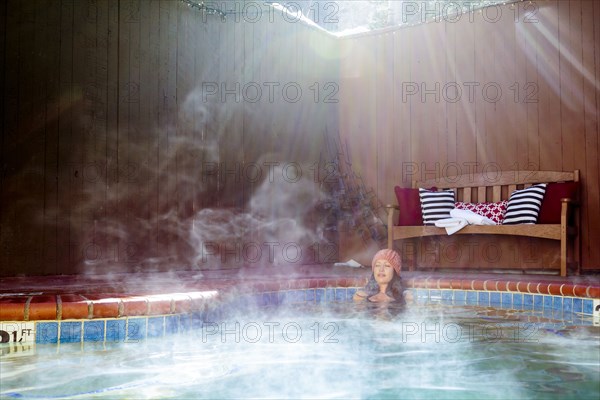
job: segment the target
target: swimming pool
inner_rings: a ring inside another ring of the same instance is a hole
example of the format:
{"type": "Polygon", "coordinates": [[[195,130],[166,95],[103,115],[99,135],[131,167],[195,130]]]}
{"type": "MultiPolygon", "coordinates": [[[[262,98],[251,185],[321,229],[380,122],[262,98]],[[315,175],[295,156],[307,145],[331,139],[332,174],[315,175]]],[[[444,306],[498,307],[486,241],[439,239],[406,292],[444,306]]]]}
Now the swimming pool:
{"type": "Polygon", "coordinates": [[[128,335],[122,340],[83,341],[75,343],[37,344],[32,352],[5,353],[0,360],[2,375],[1,397],[10,398],[362,398],[442,398],[446,399],[515,398],[560,398],[597,399],[600,395],[600,330],[591,319],[573,312],[527,309],[462,304],[438,296],[418,297],[415,303],[405,308],[367,304],[356,305],[348,301],[348,295],[336,301],[335,289],[328,302],[300,302],[291,291],[283,298],[280,292],[240,299],[232,304],[180,319],[179,328],[167,337],[155,338],[147,321],[144,338],[128,335]]]}

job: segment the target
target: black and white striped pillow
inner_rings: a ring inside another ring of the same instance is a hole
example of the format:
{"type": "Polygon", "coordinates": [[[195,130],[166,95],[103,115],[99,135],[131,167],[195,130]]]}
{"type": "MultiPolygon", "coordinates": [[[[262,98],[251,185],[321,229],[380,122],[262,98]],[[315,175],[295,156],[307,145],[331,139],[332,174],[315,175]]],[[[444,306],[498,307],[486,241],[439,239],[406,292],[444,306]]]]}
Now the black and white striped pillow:
{"type": "Polygon", "coordinates": [[[424,225],[435,225],[435,221],[446,218],[450,218],[450,211],[455,208],[455,195],[452,190],[432,191],[423,188],[419,188],[419,192],[423,221],[424,225]]]}
{"type": "Polygon", "coordinates": [[[503,223],[504,225],[525,224],[536,224],[538,216],[544,196],[546,187],[546,183],[543,184],[537,184],[525,189],[517,190],[513,191],[509,199],[503,223]]]}

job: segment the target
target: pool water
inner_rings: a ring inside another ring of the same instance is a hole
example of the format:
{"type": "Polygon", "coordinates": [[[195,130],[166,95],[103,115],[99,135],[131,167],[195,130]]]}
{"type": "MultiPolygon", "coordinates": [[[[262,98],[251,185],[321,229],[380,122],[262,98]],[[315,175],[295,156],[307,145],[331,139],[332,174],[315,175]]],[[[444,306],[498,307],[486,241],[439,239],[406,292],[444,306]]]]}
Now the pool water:
{"type": "Polygon", "coordinates": [[[37,345],[31,354],[8,353],[0,358],[0,398],[108,398],[112,399],[203,398],[320,398],[404,399],[419,398],[452,399],[532,399],[600,399],[600,327],[574,326],[550,319],[532,324],[529,317],[513,310],[437,304],[414,305],[405,309],[388,306],[342,303],[323,305],[301,305],[239,312],[207,322],[201,330],[185,332],[161,339],[122,343],[100,343],[37,345]]]}

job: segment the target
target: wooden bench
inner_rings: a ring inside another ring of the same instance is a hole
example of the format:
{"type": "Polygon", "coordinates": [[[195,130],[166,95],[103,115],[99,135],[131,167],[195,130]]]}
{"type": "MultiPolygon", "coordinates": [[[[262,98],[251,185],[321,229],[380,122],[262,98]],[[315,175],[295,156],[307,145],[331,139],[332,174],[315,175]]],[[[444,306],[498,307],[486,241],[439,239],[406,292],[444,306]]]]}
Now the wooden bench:
{"type": "MultiPolygon", "coordinates": [[[[425,188],[436,187],[440,190],[445,189],[452,189],[455,193],[455,200],[465,202],[496,202],[508,199],[514,190],[525,188],[537,183],[543,183],[579,181],[579,170],[571,172],[533,171],[502,171],[497,174],[491,173],[473,173],[456,176],[413,181],[412,188],[425,188]]],[[[560,224],[529,224],[488,226],[484,225],[469,225],[454,234],[511,235],[555,240],[560,242],[560,276],[567,276],[567,266],[575,268],[578,274],[580,269],[579,209],[577,199],[561,199],[561,209],[560,224]],[[568,252],[572,256],[568,260],[568,252]]],[[[411,238],[446,235],[446,229],[433,226],[394,226],[394,210],[399,210],[398,206],[386,205],[388,216],[387,226],[388,234],[388,248],[393,248],[394,241],[411,238]]],[[[412,264],[409,269],[414,269],[412,264]]]]}

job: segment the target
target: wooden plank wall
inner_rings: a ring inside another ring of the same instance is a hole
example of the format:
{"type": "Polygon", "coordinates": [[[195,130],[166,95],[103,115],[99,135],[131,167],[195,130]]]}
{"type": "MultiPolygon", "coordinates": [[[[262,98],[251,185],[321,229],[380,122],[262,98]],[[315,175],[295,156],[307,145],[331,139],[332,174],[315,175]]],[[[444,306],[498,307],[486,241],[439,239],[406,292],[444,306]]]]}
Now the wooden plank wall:
{"type": "MultiPolygon", "coordinates": [[[[349,146],[353,169],[364,177],[375,189],[383,204],[395,202],[393,187],[397,185],[409,187],[411,180],[441,173],[466,173],[470,171],[488,171],[492,174],[505,169],[582,171],[582,260],[584,269],[600,269],[600,228],[599,124],[600,90],[600,1],[574,0],[548,0],[499,5],[457,18],[449,17],[433,22],[379,33],[347,38],[341,41],[341,85],[340,136],[349,146]]],[[[557,244],[523,239],[456,238],[437,238],[408,244],[404,251],[415,252],[420,267],[437,267],[441,266],[502,269],[542,269],[557,266],[557,244]]],[[[344,249],[346,257],[356,256],[362,249],[344,249]]]]}
{"type": "MultiPolygon", "coordinates": [[[[318,226],[320,214],[307,212],[321,192],[311,187],[307,202],[301,185],[265,185],[265,176],[292,177],[299,171],[321,185],[330,152],[323,135],[338,133],[353,169],[384,203],[394,201],[392,186],[442,171],[491,170],[505,168],[582,170],[583,268],[594,269],[599,267],[600,182],[598,155],[598,78],[600,74],[600,6],[598,1],[540,1],[505,5],[451,22],[443,21],[337,41],[276,11],[260,15],[244,14],[242,5],[226,22],[191,10],[180,2],[168,0],[42,0],[26,1],[10,0],[0,7],[2,63],[0,107],[2,134],[0,144],[0,263],[2,275],[121,271],[198,267],[204,232],[216,226],[226,226],[236,209],[246,216],[306,218],[306,226],[318,226]],[[278,199],[273,193],[290,194],[278,199]]],[[[546,242],[506,239],[498,245],[486,239],[457,244],[452,237],[422,243],[419,252],[424,265],[487,268],[544,268],[557,263],[555,246],[546,242]]],[[[305,252],[315,261],[336,261],[335,244],[323,260],[316,245],[305,252]]],[[[262,245],[267,229],[243,231],[262,245]]],[[[265,218],[252,220],[248,226],[261,226],[265,218]]],[[[340,257],[355,256],[350,247],[340,257]]],[[[278,238],[292,243],[294,235],[278,238]]]]}
{"type": "MultiPolygon", "coordinates": [[[[320,194],[318,173],[328,160],[325,135],[337,133],[337,102],[326,102],[324,86],[331,81],[337,87],[338,66],[335,41],[329,36],[276,12],[257,14],[241,7],[224,22],[217,16],[206,15],[175,0],[10,0],[0,7],[2,64],[1,85],[0,274],[5,276],[45,274],[96,273],[221,267],[220,256],[228,256],[235,268],[249,263],[264,264],[281,257],[281,245],[301,235],[282,237],[278,247],[265,248],[266,232],[276,236],[267,211],[271,210],[278,221],[287,221],[286,232],[293,232],[291,221],[310,232],[313,241],[320,223],[313,209],[299,207],[298,198],[307,197],[305,203],[317,208],[320,194]],[[246,247],[250,253],[239,256],[243,241],[228,249],[202,248],[209,232],[226,241],[230,231],[261,241],[246,247]],[[282,193],[288,194],[281,208],[274,207],[282,193]],[[285,182],[295,184],[281,187],[282,171],[287,173],[285,182]],[[255,254],[262,245],[262,258],[255,254]],[[271,258],[270,249],[280,252],[271,258]],[[301,172],[303,180],[294,180],[301,172]]],[[[235,2],[224,2],[235,11],[235,2]]],[[[293,251],[285,257],[296,261],[293,251]]],[[[313,253],[312,263],[321,261],[313,253]]]]}

